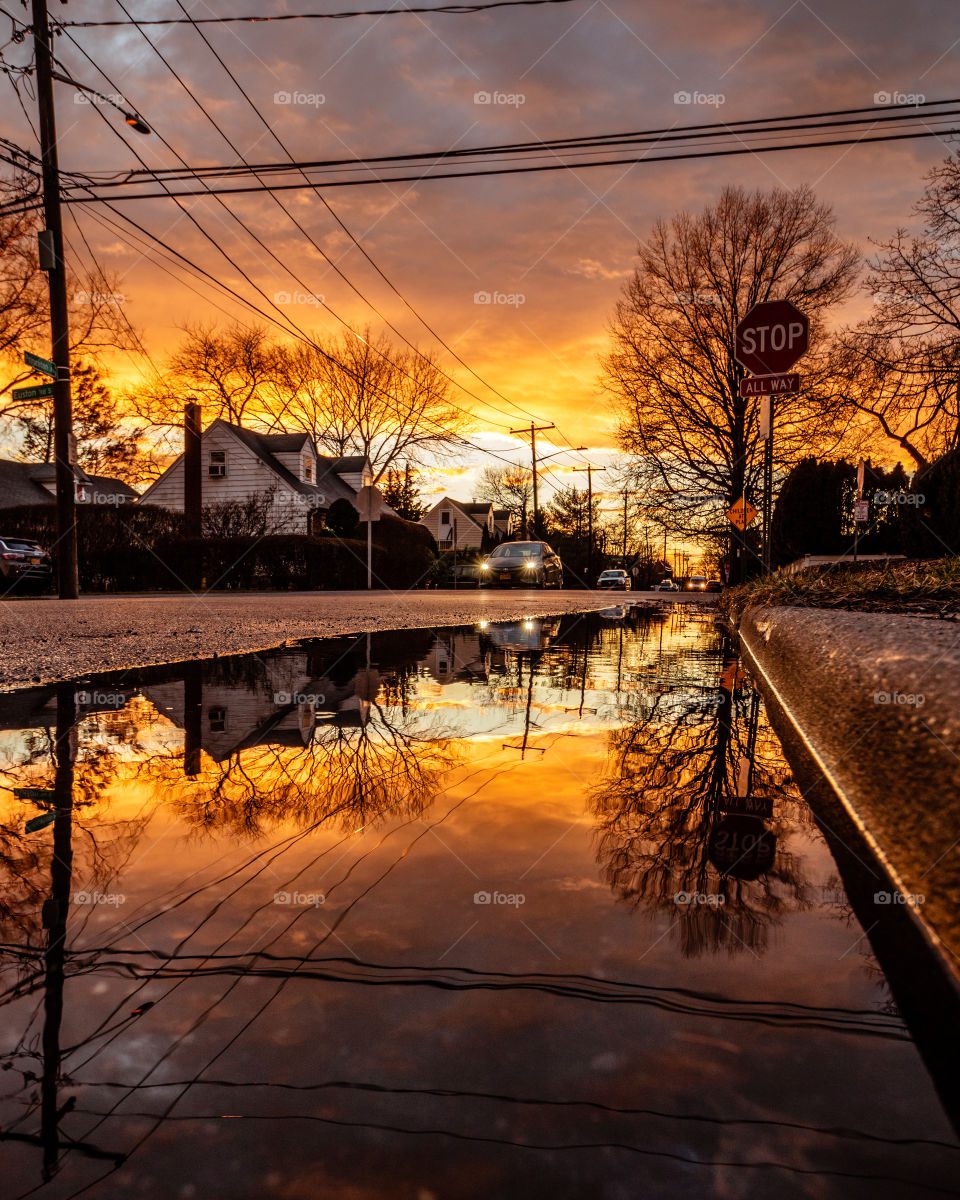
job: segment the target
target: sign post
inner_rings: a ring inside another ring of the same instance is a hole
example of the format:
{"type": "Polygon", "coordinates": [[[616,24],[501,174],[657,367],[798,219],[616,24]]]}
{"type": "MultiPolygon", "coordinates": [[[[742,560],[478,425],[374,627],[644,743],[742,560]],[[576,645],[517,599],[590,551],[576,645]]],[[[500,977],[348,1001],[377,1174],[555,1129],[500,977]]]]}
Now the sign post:
{"type": "Polygon", "coordinates": [[[372,523],[381,519],[381,497],[375,486],[363,486],[358,493],[358,507],[360,520],[367,523],[367,590],[372,590],[372,523]]]}
{"type": "Polygon", "coordinates": [[[762,557],[764,572],[769,574],[771,567],[771,537],[772,515],[774,397],[799,391],[800,375],[787,374],[809,347],[810,320],[787,299],[756,304],[737,325],[735,337],[735,359],[753,375],[740,383],[740,397],[761,396],[760,436],[764,443],[762,526],[762,557]]]}

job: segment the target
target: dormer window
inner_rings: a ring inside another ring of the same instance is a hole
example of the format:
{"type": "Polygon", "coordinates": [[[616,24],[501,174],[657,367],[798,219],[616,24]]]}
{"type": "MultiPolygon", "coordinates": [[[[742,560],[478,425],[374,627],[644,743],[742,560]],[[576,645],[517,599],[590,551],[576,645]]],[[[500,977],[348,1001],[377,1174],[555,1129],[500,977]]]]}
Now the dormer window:
{"type": "Polygon", "coordinates": [[[308,483],[313,481],[313,460],[308,456],[303,457],[303,480],[308,483]]]}
{"type": "Polygon", "coordinates": [[[219,450],[212,450],[209,453],[208,475],[214,478],[226,476],[226,451],[219,450]]]}

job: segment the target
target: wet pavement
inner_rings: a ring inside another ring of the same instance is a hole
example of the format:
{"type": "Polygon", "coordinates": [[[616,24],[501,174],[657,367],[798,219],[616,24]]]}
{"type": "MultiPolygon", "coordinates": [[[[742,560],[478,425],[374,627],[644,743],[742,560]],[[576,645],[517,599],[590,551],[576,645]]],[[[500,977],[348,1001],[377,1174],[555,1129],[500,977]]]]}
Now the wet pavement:
{"type": "Polygon", "coordinates": [[[644,609],[612,604],[600,612],[333,638],[266,653],[161,667],[0,696],[0,806],[3,999],[0,1153],[5,1196],[406,1198],[893,1197],[960,1195],[955,1009],[923,1007],[923,960],[898,960],[898,906],[877,898],[875,877],[858,851],[822,824],[799,788],[733,643],[704,608],[644,609]]]}

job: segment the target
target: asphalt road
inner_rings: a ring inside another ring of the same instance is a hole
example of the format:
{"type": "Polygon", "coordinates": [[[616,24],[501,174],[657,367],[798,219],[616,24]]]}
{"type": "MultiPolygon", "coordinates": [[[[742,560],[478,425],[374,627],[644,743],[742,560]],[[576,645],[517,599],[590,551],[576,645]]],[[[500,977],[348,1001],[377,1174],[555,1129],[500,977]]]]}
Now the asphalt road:
{"type": "Polygon", "coordinates": [[[598,609],[628,602],[716,602],[713,594],[686,595],[682,593],[497,590],[464,589],[398,592],[372,591],[237,594],[90,596],[67,602],[50,598],[10,600],[0,604],[0,635],[4,647],[0,667],[0,690],[67,679],[104,671],[267,649],[289,640],[391,629],[434,627],[473,623],[480,620],[502,621],[598,609]]]}

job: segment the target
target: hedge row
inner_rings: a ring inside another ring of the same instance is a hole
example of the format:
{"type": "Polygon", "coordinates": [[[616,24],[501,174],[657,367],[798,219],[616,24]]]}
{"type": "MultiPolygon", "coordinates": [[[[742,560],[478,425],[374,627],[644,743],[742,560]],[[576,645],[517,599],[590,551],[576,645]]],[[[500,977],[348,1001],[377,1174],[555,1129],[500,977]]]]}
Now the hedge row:
{"type": "MultiPolygon", "coordinates": [[[[78,508],[78,543],[81,589],[90,592],[144,591],[174,591],[201,586],[218,589],[298,590],[363,588],[366,584],[366,538],[340,539],[330,536],[282,535],[220,539],[190,539],[183,536],[183,515],[150,506],[134,506],[127,508],[78,508]]],[[[435,542],[423,526],[393,517],[385,517],[373,525],[373,585],[405,589],[423,584],[434,561],[435,542]]],[[[55,507],[39,505],[4,511],[0,532],[38,540],[56,560],[55,507]]]]}

